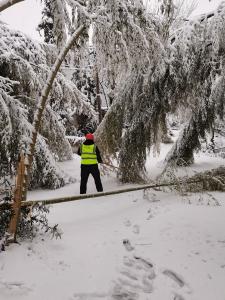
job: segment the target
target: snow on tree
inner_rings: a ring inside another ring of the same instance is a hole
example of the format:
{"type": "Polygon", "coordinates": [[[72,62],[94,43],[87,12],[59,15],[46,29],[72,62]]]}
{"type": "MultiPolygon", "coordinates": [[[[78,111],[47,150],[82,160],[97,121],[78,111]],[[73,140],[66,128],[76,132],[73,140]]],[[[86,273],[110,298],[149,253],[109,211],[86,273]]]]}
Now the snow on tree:
{"type": "Polygon", "coordinates": [[[95,105],[96,97],[96,88],[95,75],[96,69],[95,56],[95,50],[92,46],[87,46],[86,48],[82,49],[82,51],[86,52],[82,54],[82,56],[74,69],[72,68],[72,74],[71,79],[75,84],[80,91],[87,97],[89,101],[93,106],[95,105]]]}
{"type": "MultiPolygon", "coordinates": [[[[72,8],[73,16],[77,15],[73,22],[74,27],[81,25],[88,18],[92,25],[94,33],[94,43],[96,50],[96,61],[98,69],[100,72],[100,78],[104,74],[111,90],[111,97],[114,98],[113,103],[115,107],[122,106],[120,119],[111,130],[115,131],[120,130],[117,134],[119,138],[115,143],[119,145],[120,139],[122,142],[120,156],[120,166],[123,181],[132,180],[136,180],[144,170],[144,166],[146,155],[146,148],[155,143],[160,132],[159,128],[165,128],[164,123],[165,123],[164,100],[159,99],[159,97],[156,86],[161,84],[162,79],[166,73],[165,54],[162,31],[163,28],[159,20],[146,12],[141,0],[117,0],[111,1],[107,0],[89,1],[77,1],[67,0],[67,4],[72,8]],[[130,149],[132,143],[133,156],[126,155],[130,149]],[[140,133],[145,134],[145,139],[136,139],[136,136],[140,137],[140,133]],[[135,156],[139,156],[138,165],[134,161],[135,156]],[[149,95],[154,95],[150,102],[149,95]],[[160,112],[160,116],[156,116],[156,112],[160,112]],[[139,109],[145,113],[141,114],[139,109]]],[[[99,143],[108,149],[114,150],[110,144],[115,134],[110,134],[103,130],[105,137],[101,137],[98,130],[99,143]]],[[[81,49],[87,45],[87,40],[88,36],[84,36],[83,43],[81,38],[79,45],[81,49]]],[[[66,1],[58,0],[58,5],[65,8],[66,1]]],[[[66,24],[66,19],[63,14],[57,15],[61,17],[61,23],[66,24]]],[[[173,2],[168,3],[163,4],[165,8],[173,2]]],[[[62,31],[65,29],[61,26],[58,31],[62,31]]],[[[111,117],[106,117],[104,123],[107,123],[107,119],[111,117]]],[[[167,18],[171,13],[167,13],[167,18]]]]}
{"type": "MultiPolygon", "coordinates": [[[[28,143],[30,142],[34,112],[37,107],[37,100],[44,84],[50,71],[52,62],[57,58],[56,49],[52,46],[47,50],[49,46],[35,43],[20,32],[9,30],[5,25],[0,25],[1,38],[0,43],[0,84],[1,116],[0,120],[1,128],[0,134],[1,138],[0,144],[1,154],[1,158],[7,161],[11,165],[14,172],[16,167],[18,156],[21,151],[26,152],[28,143]]],[[[38,174],[38,177],[33,175],[31,183],[34,187],[41,186],[55,188],[66,183],[65,175],[57,168],[56,161],[61,161],[72,158],[72,150],[65,136],[65,128],[60,121],[59,113],[63,109],[69,116],[75,113],[88,115],[87,116],[91,117],[95,114],[87,102],[85,96],[81,94],[74,84],[63,76],[62,73],[57,76],[50,98],[50,104],[45,113],[36,151],[35,159],[33,163],[33,174],[38,174]]]]}
{"type": "MultiPolygon", "coordinates": [[[[113,104],[103,123],[97,133],[98,142],[103,151],[110,149],[110,154],[116,151],[120,145],[120,161],[121,179],[124,181],[135,181],[142,178],[140,174],[144,173],[144,167],[146,156],[146,149],[153,144],[158,142],[161,132],[165,131],[165,111],[167,104],[167,100],[160,95],[159,86],[164,85],[167,80],[166,53],[163,43],[166,40],[164,35],[165,31],[158,18],[145,11],[142,1],[118,0],[110,1],[100,0],[95,2],[85,1],[67,1],[77,13],[77,24],[82,23],[86,18],[90,18],[94,34],[94,45],[96,49],[96,62],[101,78],[104,77],[107,82],[110,89],[110,94],[113,99],[113,104]],[[114,112],[116,115],[116,120],[114,117],[114,112]]],[[[169,6],[173,7],[172,1],[168,1],[161,6],[165,8],[165,18],[169,18],[173,11],[166,10],[169,6]]],[[[81,46],[85,46],[85,42],[81,46]]]]}
{"type": "MultiPolygon", "coordinates": [[[[181,21],[178,29],[174,28],[174,19],[177,15],[177,8],[174,1],[170,0],[160,1],[160,15],[155,15],[145,9],[141,0],[98,0],[94,1],[56,0],[55,4],[57,9],[53,10],[53,28],[59,19],[59,25],[54,35],[59,37],[59,47],[64,42],[66,34],[88,19],[93,30],[93,41],[96,52],[96,62],[100,78],[106,80],[112,105],[96,132],[97,142],[105,155],[118,154],[121,181],[142,181],[145,173],[145,164],[146,154],[152,145],[155,145],[157,150],[161,137],[167,132],[166,118],[167,112],[172,112],[183,105],[189,113],[190,119],[187,129],[183,131],[183,136],[177,144],[175,156],[179,153],[186,152],[180,156],[187,156],[187,160],[191,160],[193,149],[199,145],[199,137],[203,137],[206,129],[210,129],[214,118],[214,111],[219,95],[217,83],[223,76],[221,72],[223,56],[223,21],[224,9],[222,4],[214,15],[202,16],[181,26],[181,21]],[[191,149],[180,150],[179,145],[187,145],[188,139],[192,140],[191,149]],[[71,24],[68,17],[68,6],[72,12],[71,24]]],[[[82,56],[82,51],[88,44],[88,35],[86,34],[78,41],[79,53],[82,56]]]]}
{"type": "MultiPolygon", "coordinates": [[[[67,0],[67,4],[71,6],[74,14],[76,14],[76,22],[72,25],[81,24],[87,17],[91,20],[93,31],[93,39],[96,52],[96,62],[99,71],[100,77],[105,79],[108,84],[112,101],[112,106],[97,131],[97,141],[102,151],[109,155],[119,153],[121,181],[133,181],[142,180],[145,168],[146,151],[154,144],[157,149],[161,138],[166,132],[166,114],[170,111],[174,111],[184,103],[191,114],[191,107],[196,107],[195,114],[191,116],[189,126],[187,131],[192,138],[191,150],[187,149],[188,153],[199,145],[199,138],[204,136],[205,129],[210,128],[214,118],[213,113],[209,114],[213,107],[214,83],[218,74],[217,70],[210,63],[211,56],[218,58],[214,45],[207,42],[210,38],[210,30],[215,30],[217,22],[211,22],[210,16],[202,17],[181,27],[182,22],[179,22],[179,29],[175,28],[174,18],[177,18],[178,10],[173,0],[160,1],[160,15],[155,15],[145,10],[141,0],[116,0],[112,1],[106,0],[99,0],[94,2],[86,1],[77,1],[67,0]],[[169,40],[172,29],[174,33],[169,40]]],[[[211,20],[218,20],[223,14],[219,8],[217,17],[211,20]]],[[[192,159],[192,153],[187,154],[187,160],[192,159]]],[[[81,45],[81,49],[86,46],[85,41],[81,45]]],[[[188,143],[177,141],[180,145],[188,143]]],[[[64,6],[66,2],[61,0],[64,6]]]]}
{"type": "Polygon", "coordinates": [[[167,80],[166,52],[163,43],[163,37],[161,33],[162,28],[157,18],[146,12],[141,1],[106,1],[105,5],[107,13],[105,17],[105,22],[95,22],[94,27],[96,50],[98,65],[103,66],[107,69],[109,74],[108,78],[114,91],[114,101],[109,111],[97,131],[97,141],[104,152],[111,154],[119,152],[120,169],[122,181],[133,181],[142,180],[145,169],[146,150],[153,144],[157,144],[164,128],[165,111],[167,104],[167,100],[163,96],[161,89],[167,80]]]}
{"type": "Polygon", "coordinates": [[[186,108],[185,112],[189,111],[190,121],[174,147],[175,159],[179,156],[186,161],[191,161],[193,157],[193,152],[200,144],[199,138],[204,137],[206,130],[210,130],[215,117],[215,113],[222,104],[223,86],[220,82],[224,77],[222,73],[224,62],[224,35],[223,31],[224,25],[224,5],[221,4],[215,14],[202,16],[175,31],[170,40],[167,41],[168,35],[175,10],[172,1],[164,1],[164,7],[161,12],[165,14],[163,22],[154,19],[152,15],[148,16],[142,7],[140,1],[114,1],[106,4],[106,10],[111,12],[105,19],[110,21],[108,26],[101,27],[101,22],[95,22],[95,38],[97,58],[102,66],[106,67],[113,78],[112,83],[115,87],[115,98],[114,103],[100,126],[98,130],[98,142],[106,152],[112,153],[119,152],[120,169],[122,181],[134,181],[141,180],[140,174],[143,174],[146,155],[146,150],[153,144],[157,146],[161,134],[166,131],[166,113],[175,110],[182,105],[186,108]],[[173,16],[168,16],[170,11],[173,16]],[[150,26],[151,32],[147,32],[150,26]],[[139,34],[135,36],[137,30],[139,34]]]}
{"type": "Polygon", "coordinates": [[[67,30],[71,30],[71,22],[67,8],[66,4],[66,0],[57,0],[53,1],[49,0],[42,0],[44,7],[42,11],[42,17],[41,21],[38,26],[38,30],[41,34],[43,30],[43,33],[45,42],[55,44],[59,50],[60,49],[61,49],[66,41],[67,37],[67,30]]]}
{"type": "Polygon", "coordinates": [[[44,7],[42,11],[42,18],[38,26],[37,30],[39,31],[40,35],[42,35],[42,30],[43,32],[44,40],[46,43],[53,44],[55,43],[55,40],[53,30],[54,16],[52,12],[52,1],[50,0],[45,0],[44,3],[44,7]]]}
{"type": "Polygon", "coordinates": [[[211,130],[216,117],[217,116],[223,117],[224,111],[224,75],[225,43],[224,26],[225,6],[223,2],[214,13],[205,16],[201,16],[190,22],[175,35],[172,38],[171,67],[174,83],[174,92],[171,98],[171,106],[177,108],[177,104],[183,105],[185,113],[190,116],[187,123],[167,157],[166,161],[170,163],[183,164],[189,164],[193,162],[193,154],[194,150],[199,149],[201,144],[201,139],[205,137],[206,132],[211,130]]]}

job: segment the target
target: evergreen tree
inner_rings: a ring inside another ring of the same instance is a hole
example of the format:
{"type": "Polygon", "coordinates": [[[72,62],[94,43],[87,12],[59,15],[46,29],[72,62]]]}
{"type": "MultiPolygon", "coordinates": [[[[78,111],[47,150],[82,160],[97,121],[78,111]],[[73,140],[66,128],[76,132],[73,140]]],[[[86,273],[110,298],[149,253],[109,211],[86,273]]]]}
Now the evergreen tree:
{"type": "Polygon", "coordinates": [[[54,19],[53,14],[52,1],[50,0],[44,0],[44,7],[42,11],[42,17],[41,21],[38,26],[38,28],[37,28],[40,34],[43,30],[44,40],[46,43],[55,44],[55,38],[53,33],[53,29],[54,19]]]}
{"type": "MultiPolygon", "coordinates": [[[[223,85],[218,83],[223,81],[224,51],[224,3],[212,14],[201,16],[192,21],[176,24],[177,7],[172,0],[166,0],[160,1],[160,14],[156,15],[146,11],[141,0],[103,0],[89,1],[57,0],[50,3],[56,7],[52,10],[53,20],[53,34],[59,49],[65,40],[67,34],[83,22],[91,24],[93,31],[93,40],[96,51],[96,63],[100,79],[104,78],[107,85],[112,104],[96,133],[98,143],[102,151],[107,155],[118,153],[121,180],[125,182],[143,180],[145,169],[146,152],[154,145],[158,148],[161,138],[166,132],[166,116],[168,112],[174,112],[183,106],[186,115],[190,116],[187,125],[168,160],[178,157],[188,162],[193,159],[193,150],[199,146],[199,138],[204,137],[206,130],[211,128],[219,109],[223,106],[223,85]],[[67,4],[72,9],[72,19],[68,17],[67,4]]],[[[82,54],[87,50],[88,34],[84,34],[78,42],[77,58],[73,61],[80,68],[82,54]]],[[[51,105],[56,113],[65,111],[63,95],[60,102],[50,98],[51,105]]],[[[74,88],[80,100],[84,96],[78,89],[74,88]]],[[[18,78],[9,78],[14,81],[18,78]]],[[[59,88],[55,83],[55,89],[59,88]]]]}
{"type": "Polygon", "coordinates": [[[121,180],[125,182],[130,181],[142,181],[145,170],[146,151],[150,146],[159,142],[160,136],[165,128],[164,126],[165,113],[168,101],[161,90],[167,82],[168,78],[168,74],[166,60],[166,50],[163,42],[162,27],[158,19],[145,11],[141,1],[108,1],[106,10],[111,13],[107,15],[108,19],[107,26],[102,26],[100,22],[95,25],[95,37],[97,57],[100,65],[104,65],[112,77],[110,70],[113,72],[112,85],[114,85],[114,101],[110,109],[98,130],[98,141],[104,152],[105,148],[111,154],[119,151],[120,171],[121,180]],[[114,126],[110,130],[110,124],[114,126]]]}
{"type": "Polygon", "coordinates": [[[206,132],[211,130],[216,116],[223,117],[224,111],[223,109],[224,105],[224,65],[225,53],[224,24],[225,6],[223,2],[215,12],[201,17],[189,23],[172,38],[171,63],[175,89],[171,99],[171,103],[172,107],[183,106],[185,113],[190,116],[177,141],[167,157],[168,163],[185,164],[189,164],[193,162],[193,152],[201,147],[201,143],[200,139],[205,137],[206,132]]]}
{"type": "Polygon", "coordinates": [[[71,22],[67,8],[66,4],[66,0],[54,0],[56,1],[48,0],[42,0],[43,4],[42,16],[42,20],[38,26],[38,30],[39,32],[43,31],[44,33],[44,41],[47,43],[55,44],[59,50],[60,49],[61,49],[65,42],[67,38],[67,30],[71,30],[71,22]]]}
{"type": "MultiPolygon", "coordinates": [[[[12,173],[15,173],[18,157],[21,151],[26,152],[31,136],[34,112],[37,108],[37,101],[47,76],[50,71],[52,62],[56,60],[57,52],[54,47],[35,43],[24,35],[16,31],[9,30],[6,26],[0,25],[1,38],[0,43],[0,104],[1,108],[0,113],[0,146],[1,164],[6,161],[11,167],[12,173]]],[[[56,161],[61,161],[72,158],[72,153],[71,148],[65,136],[66,129],[60,120],[60,114],[62,110],[68,115],[76,114],[79,115],[84,114],[89,117],[94,116],[94,112],[87,102],[87,98],[80,92],[73,83],[64,77],[62,73],[58,75],[50,97],[50,104],[45,112],[35,157],[33,164],[33,173],[31,184],[35,187],[39,186],[55,188],[65,184],[68,180],[62,172],[57,168],[56,161]]]]}

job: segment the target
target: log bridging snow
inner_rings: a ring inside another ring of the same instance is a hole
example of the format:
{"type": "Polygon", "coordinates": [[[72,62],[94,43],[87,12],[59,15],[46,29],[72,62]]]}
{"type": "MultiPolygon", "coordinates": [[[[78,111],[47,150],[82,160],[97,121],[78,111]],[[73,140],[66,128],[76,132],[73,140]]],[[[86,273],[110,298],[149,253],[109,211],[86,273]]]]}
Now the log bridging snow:
{"type": "MultiPolygon", "coordinates": [[[[179,186],[183,184],[193,184],[191,185],[198,183],[198,181],[189,181],[189,180],[185,182],[180,181],[169,183],[149,184],[138,185],[134,187],[127,188],[115,190],[113,191],[101,192],[90,194],[85,194],[59,198],[46,200],[38,200],[22,201],[21,206],[24,207],[34,206],[36,204],[41,204],[45,205],[61,203],[79,200],[82,200],[90,198],[95,198],[118,194],[125,193],[142,190],[149,189],[159,188],[162,187],[179,186]]],[[[10,206],[5,204],[4,205],[0,205],[0,209],[7,209],[5,208],[10,206]]]]}

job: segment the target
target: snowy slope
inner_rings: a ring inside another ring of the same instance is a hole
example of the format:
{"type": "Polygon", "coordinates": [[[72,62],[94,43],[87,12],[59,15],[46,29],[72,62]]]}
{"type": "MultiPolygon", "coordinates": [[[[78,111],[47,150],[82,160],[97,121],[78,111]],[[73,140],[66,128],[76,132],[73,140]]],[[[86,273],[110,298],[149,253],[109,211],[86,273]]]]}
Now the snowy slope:
{"type": "MultiPolygon", "coordinates": [[[[49,216],[51,224],[58,223],[63,232],[62,240],[49,239],[45,236],[40,236],[32,242],[24,242],[20,245],[12,245],[0,254],[0,300],[45,300],[124,299],[128,300],[144,299],[163,300],[167,299],[180,300],[225,300],[225,288],[224,284],[225,274],[225,205],[223,193],[189,195],[182,197],[174,192],[164,191],[139,191],[131,193],[54,205],[49,216]]],[[[36,199],[58,197],[62,195],[78,194],[79,188],[79,158],[75,156],[74,161],[65,163],[65,168],[77,178],[77,182],[71,185],[55,191],[37,191],[30,193],[29,198],[36,199]]],[[[112,190],[118,186],[116,178],[111,176],[103,176],[104,190],[112,190]]],[[[196,161],[196,167],[201,169],[206,163],[215,168],[215,159],[208,157],[206,161],[201,155],[196,161]]],[[[162,167],[162,163],[155,160],[152,171],[162,167]]],[[[89,183],[89,192],[95,192],[92,179],[89,183]]]]}

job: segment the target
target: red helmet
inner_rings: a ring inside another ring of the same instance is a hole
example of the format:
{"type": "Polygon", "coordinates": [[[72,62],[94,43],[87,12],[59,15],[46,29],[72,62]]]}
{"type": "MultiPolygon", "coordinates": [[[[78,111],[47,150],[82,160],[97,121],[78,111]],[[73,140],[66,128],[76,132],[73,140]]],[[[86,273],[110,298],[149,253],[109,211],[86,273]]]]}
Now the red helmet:
{"type": "Polygon", "coordinates": [[[89,140],[94,140],[94,135],[91,133],[87,133],[85,136],[86,139],[89,140]]]}

